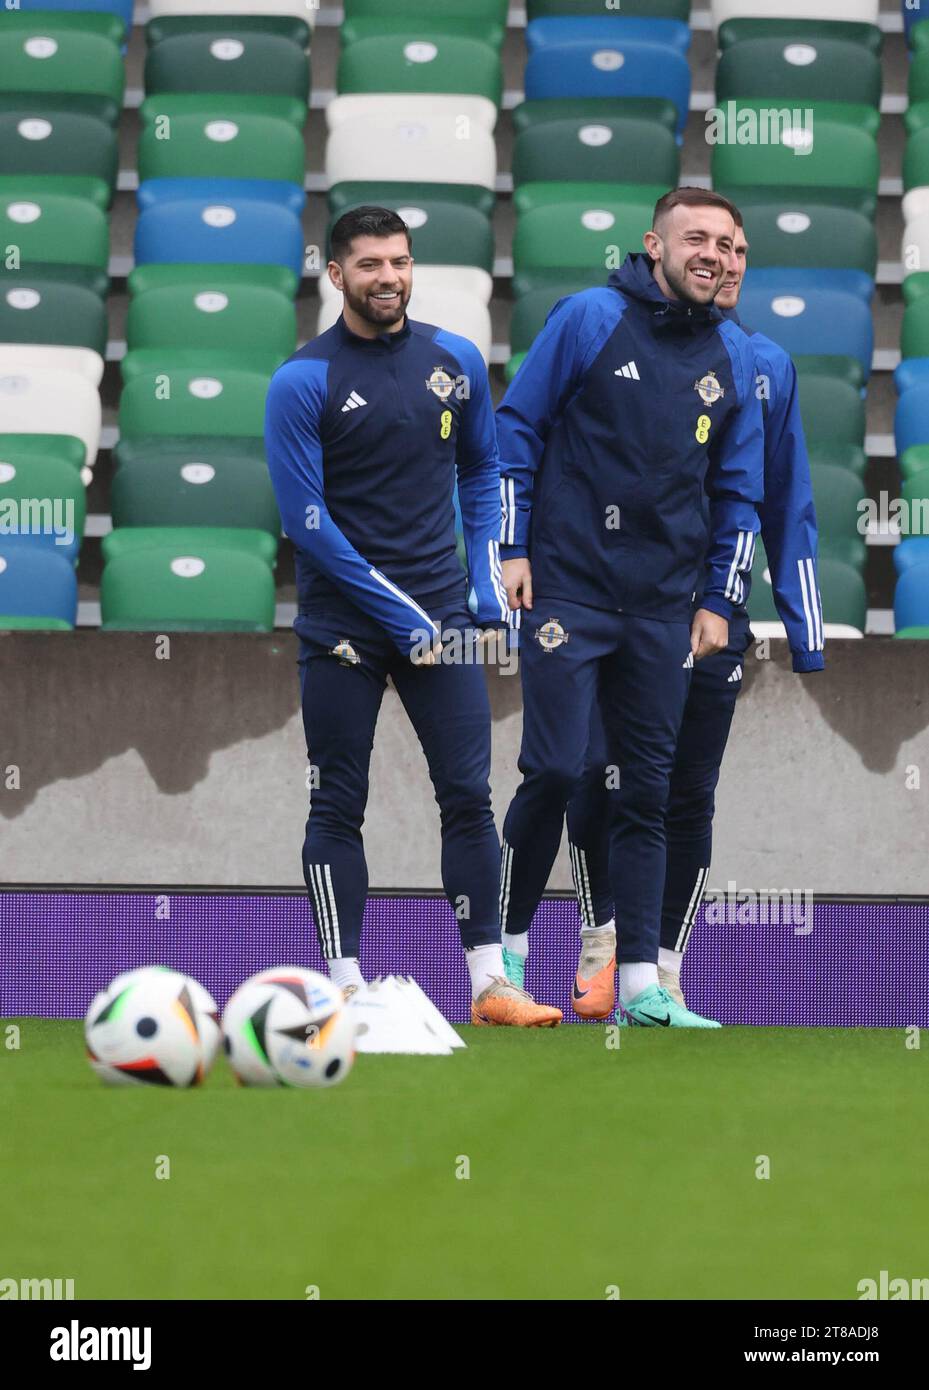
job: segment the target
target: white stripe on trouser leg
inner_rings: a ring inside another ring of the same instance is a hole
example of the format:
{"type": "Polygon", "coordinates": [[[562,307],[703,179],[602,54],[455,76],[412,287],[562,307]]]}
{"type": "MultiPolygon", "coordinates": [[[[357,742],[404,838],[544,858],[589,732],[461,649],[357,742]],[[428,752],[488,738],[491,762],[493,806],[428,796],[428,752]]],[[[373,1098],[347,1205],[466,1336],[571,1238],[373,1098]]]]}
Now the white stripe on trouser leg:
{"type": "Polygon", "coordinates": [[[499,911],[501,932],[506,929],[510,891],[510,879],[512,864],[512,850],[504,840],[502,848],[500,895],[499,900],[499,911]]]}
{"type": "Polygon", "coordinates": [[[334,953],[335,957],[341,957],[341,947],[337,906],[331,878],[330,864],[324,866],[325,879],[331,916],[334,953]]]}
{"type": "Polygon", "coordinates": [[[324,939],[324,954],[328,960],[336,955],[331,935],[329,919],[323,886],[321,869],[319,865],[313,865],[311,871],[315,878],[320,914],[321,928],[324,939]]]}
{"type": "Polygon", "coordinates": [[[709,867],[699,869],[692,895],[682,923],[680,932],[675,945],[675,950],[681,952],[685,950],[694,919],[701,902],[709,871],[709,867]]]}
{"type": "Polygon", "coordinates": [[[332,953],[327,933],[320,896],[315,874],[315,865],[309,864],[309,879],[316,911],[316,918],[319,934],[321,939],[323,954],[327,959],[331,957],[332,953]]]}
{"type": "Polygon", "coordinates": [[[596,926],[595,917],[590,889],[585,852],[578,847],[569,843],[575,887],[582,924],[586,928],[596,926]]]}

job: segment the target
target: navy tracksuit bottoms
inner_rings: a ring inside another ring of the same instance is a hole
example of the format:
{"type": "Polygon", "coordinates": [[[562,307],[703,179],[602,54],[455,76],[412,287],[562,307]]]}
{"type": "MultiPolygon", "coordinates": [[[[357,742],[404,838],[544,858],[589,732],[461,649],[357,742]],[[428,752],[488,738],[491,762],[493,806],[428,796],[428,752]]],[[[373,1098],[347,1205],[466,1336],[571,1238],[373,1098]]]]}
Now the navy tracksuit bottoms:
{"type": "MultiPolygon", "coordinates": [[[[739,693],[743,682],[743,663],[752,639],[746,617],[731,620],[727,649],[695,663],[675,753],[666,817],[667,857],[661,918],[661,946],[673,950],[684,951],[705,890],[711,861],[715,791],[739,693]]],[[[583,926],[603,925],[614,917],[614,901],[623,904],[609,871],[609,837],[605,825],[607,806],[600,771],[605,754],[605,730],[597,710],[591,726],[591,742],[584,778],[568,804],[567,823],[573,872],[583,926]]]]}
{"type": "Polygon", "coordinates": [[[440,812],[442,885],[457,917],[464,948],[499,942],[498,887],[500,849],[490,801],[491,717],[483,667],[475,657],[473,621],[463,607],[435,617],[458,660],[417,668],[355,609],[340,619],[329,613],[324,620],[302,619],[300,666],[303,716],[310,770],[310,810],[303,849],[303,868],[324,957],[357,957],[368,882],[361,830],[367,801],[369,765],[377,719],[388,675],[423,747],[440,812]],[[349,641],[351,652],[332,653],[342,639],[349,641]]]}
{"type": "Polygon", "coordinates": [[[524,778],[510,806],[504,823],[500,889],[501,927],[510,935],[527,931],[545,888],[559,847],[566,808],[585,771],[600,793],[600,825],[607,839],[610,891],[617,904],[618,958],[623,961],[657,961],[665,863],[665,815],[677,739],[692,673],[689,623],[646,619],[541,596],[521,615],[520,662],[523,696],[523,735],[518,767],[524,778]],[[589,759],[591,721],[599,701],[605,738],[594,768],[589,759]]]}

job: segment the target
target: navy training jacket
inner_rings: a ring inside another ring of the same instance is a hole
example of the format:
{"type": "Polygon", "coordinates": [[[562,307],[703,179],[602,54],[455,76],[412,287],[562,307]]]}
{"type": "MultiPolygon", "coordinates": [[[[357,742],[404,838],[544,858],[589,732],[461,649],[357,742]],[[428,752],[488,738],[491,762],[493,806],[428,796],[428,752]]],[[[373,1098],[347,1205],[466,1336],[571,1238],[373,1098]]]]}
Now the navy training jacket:
{"type": "Polygon", "coordinates": [[[326,615],[345,598],[382,626],[405,655],[438,628],[429,611],[440,613],[465,600],[465,582],[456,549],[454,491],[457,483],[468,566],[468,605],[479,624],[507,623],[508,609],[499,565],[500,487],[493,409],[485,363],[473,342],[432,325],[407,320],[401,330],[367,339],[350,332],[341,316],[331,328],[300,349],[275,371],[267,395],[265,433],[268,464],[285,532],[295,545],[298,600],[297,634],[303,617],[326,615]]]}
{"type": "Polygon", "coordinates": [[[755,385],[754,355],[747,334],[713,305],[700,308],[666,298],[655,281],[649,256],[632,253],[602,288],[571,295],[557,303],[497,410],[502,505],[501,558],[530,557],[535,594],[666,621],[689,621],[694,594],[703,578],[703,606],[729,619],[744,603],[743,575],[750,571],[764,490],[764,421],[755,385]]]}

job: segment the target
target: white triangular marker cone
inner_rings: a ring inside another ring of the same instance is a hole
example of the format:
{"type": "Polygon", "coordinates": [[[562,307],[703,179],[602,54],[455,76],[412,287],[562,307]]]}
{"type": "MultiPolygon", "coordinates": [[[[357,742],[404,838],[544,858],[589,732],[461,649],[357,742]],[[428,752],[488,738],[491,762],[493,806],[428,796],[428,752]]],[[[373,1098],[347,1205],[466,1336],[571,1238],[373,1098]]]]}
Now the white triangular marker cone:
{"type": "Polygon", "coordinates": [[[451,1055],[452,1048],[446,1037],[440,1037],[431,1019],[427,1022],[418,1001],[414,1002],[405,983],[392,976],[371,983],[367,988],[354,995],[348,1006],[366,1028],[356,1039],[356,1050],[360,1053],[381,1053],[419,1055],[451,1055]]]}

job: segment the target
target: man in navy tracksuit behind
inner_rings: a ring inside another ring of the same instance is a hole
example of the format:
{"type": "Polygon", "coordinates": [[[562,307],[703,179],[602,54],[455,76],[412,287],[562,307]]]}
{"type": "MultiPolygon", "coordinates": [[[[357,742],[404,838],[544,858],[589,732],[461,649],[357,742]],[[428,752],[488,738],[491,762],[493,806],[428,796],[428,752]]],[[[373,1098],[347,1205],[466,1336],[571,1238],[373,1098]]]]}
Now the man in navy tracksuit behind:
{"type": "Polygon", "coordinates": [[[658,201],[645,255],[630,255],[604,288],[573,295],[556,305],[499,408],[497,418],[504,508],[501,553],[510,606],[522,608],[520,654],[524,702],[521,784],[505,818],[500,890],[504,946],[511,956],[525,953],[526,935],[558,850],[566,805],[584,770],[592,712],[599,697],[609,761],[604,773],[609,805],[611,886],[616,903],[622,1025],[718,1027],[684,1008],[658,983],[657,968],[665,855],[664,818],[674,751],[694,664],[728,645],[728,620],[741,606],[763,495],[763,420],[748,337],[713,306],[736,235],[734,210],[728,200],[701,190],[677,189],[658,201]],[[692,619],[692,596],[702,582],[703,604],[692,619]]]}
{"type": "MultiPolygon", "coordinates": [[[[714,795],[743,677],[743,662],[752,639],[745,607],[730,622],[728,647],[695,666],[677,746],[667,813],[667,863],[662,912],[659,982],[683,1005],[680,978],[683,956],[705,890],[711,860],[714,795]]],[[[817,578],[817,528],[809,463],[800,413],[796,370],[788,354],[764,335],[749,330],[765,418],[765,499],[760,511],[761,528],[776,607],[785,629],[795,672],[804,674],[824,669],[822,609],[817,578]]],[[[606,760],[602,723],[595,713],[586,776],[567,807],[567,825],[581,920],[581,953],[573,994],[574,1011],[585,1018],[605,1018],[613,1009],[615,938],[608,837],[602,829],[607,807],[601,768],[606,760]]],[[[715,304],[737,323],[736,307],[745,271],[748,242],[739,217],[732,257],[715,304]]]]}
{"type": "Polygon", "coordinates": [[[457,915],[472,986],[472,1022],[492,1025],[553,1026],[561,1011],[538,1005],[504,977],[497,898],[499,846],[489,800],[490,712],[476,628],[505,625],[508,614],[499,561],[499,472],[492,406],[485,364],[472,342],[405,316],[412,287],[411,242],[407,225],[389,209],[363,207],[346,213],[332,229],[329,277],[343,295],[343,312],[333,327],[298,351],[274,373],[267,398],[266,437],[268,463],[285,531],[296,547],[302,708],[313,781],[302,863],[321,945],[333,979],[344,991],[360,987],[359,944],[368,879],[361,834],[374,730],[388,675],[423,746],[441,815],[443,887],[457,915]],[[456,479],[468,562],[467,583],[457,556],[453,498],[456,479]]]}

